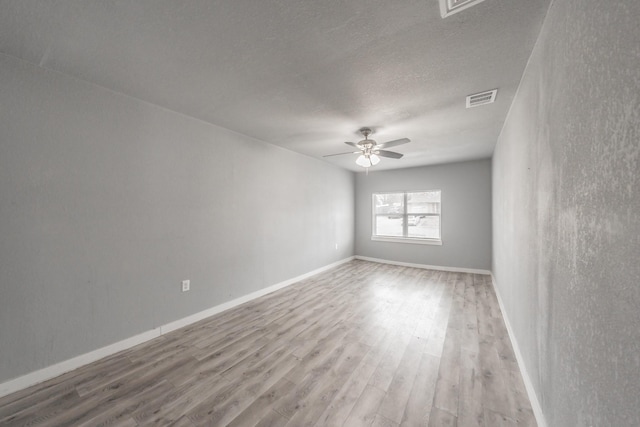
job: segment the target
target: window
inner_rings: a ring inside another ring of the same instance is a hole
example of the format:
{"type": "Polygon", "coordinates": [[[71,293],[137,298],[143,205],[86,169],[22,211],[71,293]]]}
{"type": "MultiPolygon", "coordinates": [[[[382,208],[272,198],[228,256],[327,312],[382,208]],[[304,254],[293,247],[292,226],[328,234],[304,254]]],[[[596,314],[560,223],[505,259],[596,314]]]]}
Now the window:
{"type": "Polygon", "coordinates": [[[441,190],[430,190],[428,191],[377,193],[372,194],[373,217],[372,226],[372,240],[430,244],[441,244],[441,190]]]}

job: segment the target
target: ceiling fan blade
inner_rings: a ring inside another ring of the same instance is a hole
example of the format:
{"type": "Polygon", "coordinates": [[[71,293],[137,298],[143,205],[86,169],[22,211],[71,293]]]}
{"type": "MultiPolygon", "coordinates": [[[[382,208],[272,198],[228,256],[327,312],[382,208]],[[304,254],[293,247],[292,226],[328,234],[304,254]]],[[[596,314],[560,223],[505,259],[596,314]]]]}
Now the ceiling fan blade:
{"type": "Polygon", "coordinates": [[[345,144],[352,146],[356,148],[360,148],[357,143],[346,141],[345,140],[345,144]]]}
{"type": "Polygon", "coordinates": [[[398,159],[403,157],[403,154],[395,152],[383,150],[376,150],[373,152],[379,156],[391,158],[398,159]]]}
{"type": "Polygon", "coordinates": [[[343,155],[350,154],[360,154],[360,152],[342,152],[344,153],[339,153],[327,155],[322,156],[324,157],[327,157],[343,155]]]}
{"type": "Polygon", "coordinates": [[[399,139],[386,142],[382,143],[376,145],[376,148],[386,148],[401,145],[410,142],[410,139],[406,138],[401,138],[403,139],[399,139]]]}

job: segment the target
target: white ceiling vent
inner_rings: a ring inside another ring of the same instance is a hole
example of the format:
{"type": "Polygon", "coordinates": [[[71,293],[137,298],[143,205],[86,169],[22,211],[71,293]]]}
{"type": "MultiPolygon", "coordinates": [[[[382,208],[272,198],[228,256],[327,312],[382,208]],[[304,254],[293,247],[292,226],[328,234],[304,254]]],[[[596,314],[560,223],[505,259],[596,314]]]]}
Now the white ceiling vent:
{"type": "Polygon", "coordinates": [[[458,12],[468,8],[477,4],[485,0],[439,0],[440,5],[440,9],[442,18],[444,18],[458,12]]]}
{"type": "Polygon", "coordinates": [[[497,93],[497,89],[493,89],[495,90],[486,91],[466,96],[466,108],[469,108],[487,104],[494,103],[497,93]]]}

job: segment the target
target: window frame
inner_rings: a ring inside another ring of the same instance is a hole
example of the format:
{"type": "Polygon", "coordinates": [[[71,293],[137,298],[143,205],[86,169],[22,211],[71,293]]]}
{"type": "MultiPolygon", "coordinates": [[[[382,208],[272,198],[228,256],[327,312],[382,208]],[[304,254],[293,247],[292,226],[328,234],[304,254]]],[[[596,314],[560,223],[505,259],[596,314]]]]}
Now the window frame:
{"type": "Polygon", "coordinates": [[[431,189],[429,190],[417,190],[397,191],[373,192],[371,198],[371,213],[372,217],[371,230],[371,241],[377,241],[403,243],[435,245],[442,245],[442,191],[439,189],[431,189]],[[376,234],[376,216],[387,216],[390,214],[376,214],[376,195],[387,195],[389,194],[403,194],[403,212],[396,215],[402,217],[403,225],[403,236],[384,236],[376,234]],[[439,238],[411,237],[408,236],[408,217],[414,215],[435,216],[439,217],[438,226],[439,224],[439,238]],[[432,213],[408,213],[408,206],[407,201],[409,193],[420,193],[423,192],[438,192],[440,195],[440,213],[436,214],[432,213]]]}

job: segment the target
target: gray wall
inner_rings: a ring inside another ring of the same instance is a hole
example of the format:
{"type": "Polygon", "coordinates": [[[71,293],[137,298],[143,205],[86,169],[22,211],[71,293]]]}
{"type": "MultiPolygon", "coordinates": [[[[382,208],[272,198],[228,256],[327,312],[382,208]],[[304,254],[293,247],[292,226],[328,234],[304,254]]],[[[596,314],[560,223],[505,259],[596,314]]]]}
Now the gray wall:
{"type": "Polygon", "coordinates": [[[354,174],[332,166],[41,68],[0,54],[0,382],[104,346],[353,255],[354,174]],[[191,279],[191,292],[179,292],[180,280],[191,279]]]}
{"type": "Polygon", "coordinates": [[[493,208],[494,252],[493,269],[515,336],[549,426],[640,426],[640,25],[640,5],[638,1],[565,0],[553,2],[496,148],[493,160],[493,208]]]}
{"type": "Polygon", "coordinates": [[[491,160],[482,160],[441,165],[383,171],[370,171],[368,176],[361,172],[356,175],[356,255],[401,262],[460,268],[491,269],[491,160]],[[441,189],[442,216],[441,221],[442,246],[384,242],[371,240],[372,215],[371,196],[373,192],[424,190],[441,189]]]}

